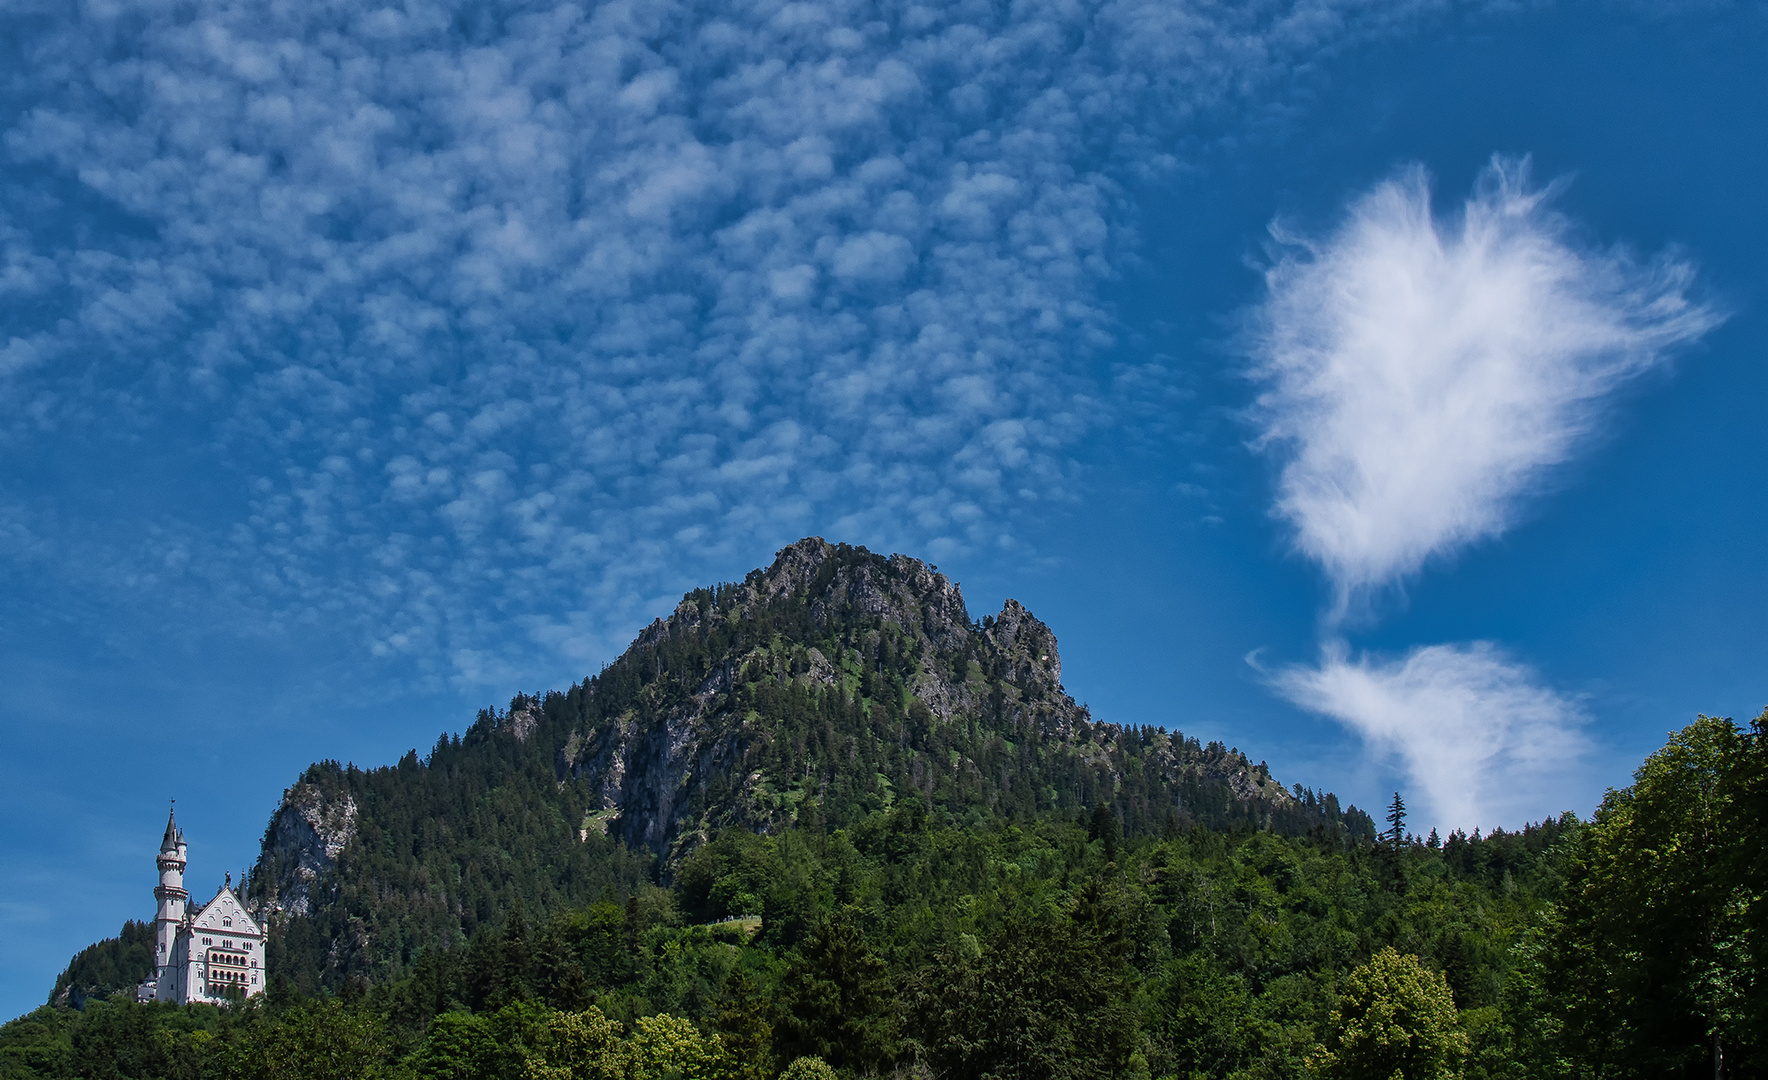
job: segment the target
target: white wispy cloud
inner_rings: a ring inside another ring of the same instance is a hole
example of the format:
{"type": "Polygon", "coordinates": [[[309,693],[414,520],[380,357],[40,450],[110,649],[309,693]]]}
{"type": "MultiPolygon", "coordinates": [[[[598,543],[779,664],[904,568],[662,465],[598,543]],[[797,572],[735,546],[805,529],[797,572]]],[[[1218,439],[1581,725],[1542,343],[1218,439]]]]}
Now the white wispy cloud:
{"type": "MultiPolygon", "coordinates": [[[[1430,561],[1507,530],[1527,497],[1591,435],[1613,391],[1721,321],[1716,308],[1690,299],[1693,267],[1673,254],[1643,262],[1622,249],[1584,244],[1569,221],[1549,207],[1557,186],[1531,187],[1527,160],[1494,159],[1459,212],[1446,222],[1433,214],[1429,178],[1421,167],[1409,167],[1354,201],[1335,230],[1316,240],[1272,229],[1291,250],[1266,273],[1267,295],[1252,319],[1253,373],[1265,386],[1256,406],[1261,446],[1282,462],[1275,511],[1293,527],[1296,548],[1324,569],[1336,593],[1325,623],[1330,631],[1382,588],[1399,584],[1430,561]]],[[[1488,642],[1419,647],[1399,661],[1352,660],[1344,643],[1329,637],[1318,666],[1286,668],[1274,683],[1292,702],[1345,723],[1380,754],[1396,754],[1429,801],[1431,821],[1446,827],[1506,824],[1560,809],[1587,749],[1581,708],[1488,642]]]]}
{"type": "Polygon", "coordinates": [[[1338,720],[1359,734],[1380,754],[1397,756],[1424,797],[1422,806],[1413,791],[1411,827],[1416,830],[1511,826],[1553,815],[1565,809],[1565,799],[1589,786],[1581,764],[1589,748],[1583,730],[1588,718],[1580,703],[1541,684],[1537,674],[1489,642],[1421,647],[1398,659],[1352,658],[1342,642],[1329,642],[1317,667],[1295,666],[1277,672],[1274,685],[1295,704],[1338,720]]]}
{"type": "MultiPolygon", "coordinates": [[[[1154,0],[934,6],[869,0],[492,4],[469,12],[427,0],[392,5],[202,0],[185,4],[59,6],[16,25],[0,87],[0,155],[13,183],[0,192],[0,289],[29,301],[0,308],[0,371],[11,380],[4,438],[33,454],[51,454],[74,432],[110,432],[144,450],[174,446],[147,474],[189,471],[143,515],[171,519],[189,567],[249,626],[341,626],[382,655],[455,656],[455,674],[480,682],[605,654],[704,566],[824,528],[887,547],[932,551],[1012,541],[1013,510],[1067,496],[1067,448],[1100,417],[1085,362],[1114,330],[1102,292],[1135,236],[1120,178],[1169,169],[1166,146],[1199,112],[1272,86],[1301,62],[1433,6],[1344,0],[1199,7],[1154,0]]],[[[18,481],[0,491],[49,551],[71,538],[146,535],[121,509],[70,521],[59,494],[18,481]]],[[[71,579],[156,556],[119,549],[64,569],[71,579]]]]}
{"type": "Polygon", "coordinates": [[[1663,362],[1673,347],[1699,337],[1721,319],[1715,308],[1689,299],[1693,268],[1673,254],[1642,262],[1623,250],[1579,243],[1570,222],[1549,206],[1555,187],[1531,188],[1526,161],[1495,159],[1459,212],[1445,222],[1432,212],[1429,178],[1421,167],[1410,167],[1353,202],[1340,225],[1320,239],[1273,230],[1292,250],[1267,272],[1267,296],[1253,318],[1253,371],[1266,387],[1256,405],[1262,445],[1282,462],[1276,511],[1294,527],[1296,548],[1325,568],[1337,591],[1337,615],[1367,593],[1417,572],[1427,561],[1504,532],[1529,493],[1591,433],[1604,401],[1627,380],[1663,362]]]}

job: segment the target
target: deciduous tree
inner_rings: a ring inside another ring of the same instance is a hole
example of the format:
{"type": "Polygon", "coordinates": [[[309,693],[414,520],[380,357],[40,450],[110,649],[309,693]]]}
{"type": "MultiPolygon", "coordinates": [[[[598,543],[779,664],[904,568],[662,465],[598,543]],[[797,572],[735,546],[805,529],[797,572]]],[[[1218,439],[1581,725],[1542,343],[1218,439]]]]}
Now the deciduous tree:
{"type": "Polygon", "coordinates": [[[1309,1066],[1321,1080],[1449,1080],[1458,1076],[1470,1045],[1461,1027],[1448,983],[1442,974],[1422,968],[1417,958],[1386,947],[1346,977],[1330,1020],[1328,1037],[1309,1058],[1309,1066]]]}

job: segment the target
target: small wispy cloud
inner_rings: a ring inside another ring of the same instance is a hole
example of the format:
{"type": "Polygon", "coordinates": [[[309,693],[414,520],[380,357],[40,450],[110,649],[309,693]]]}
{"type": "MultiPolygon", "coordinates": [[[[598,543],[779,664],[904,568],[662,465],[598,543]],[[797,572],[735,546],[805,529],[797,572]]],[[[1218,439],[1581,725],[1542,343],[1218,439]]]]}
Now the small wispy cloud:
{"type": "Polygon", "coordinates": [[[1253,371],[1265,388],[1256,406],[1261,445],[1282,462],[1276,512],[1294,528],[1296,547],[1324,568],[1337,591],[1335,616],[1359,600],[1420,570],[1428,560],[1502,533],[1515,519],[1521,501],[1591,433],[1605,400],[1627,380],[1663,362],[1673,347],[1699,337],[1722,319],[1715,307],[1689,299],[1693,267],[1673,254],[1642,262],[1621,249],[1580,245],[1570,222],[1549,206],[1557,186],[1531,187],[1527,160],[1494,159],[1460,212],[1446,222],[1432,214],[1429,176],[1414,165],[1355,200],[1337,229],[1317,240],[1272,230],[1291,250],[1267,272],[1267,296],[1252,320],[1253,371]]]}
{"type": "Polygon", "coordinates": [[[1398,659],[1352,658],[1343,642],[1328,642],[1317,666],[1293,666],[1277,672],[1272,680],[1282,694],[1297,705],[1335,719],[1361,735],[1380,755],[1396,755],[1424,797],[1423,806],[1413,797],[1413,825],[1417,830],[1486,827],[1536,820],[1563,811],[1566,793],[1586,786],[1580,763],[1590,747],[1583,731],[1588,718],[1580,703],[1543,685],[1536,673],[1489,642],[1421,647],[1398,659]]]}

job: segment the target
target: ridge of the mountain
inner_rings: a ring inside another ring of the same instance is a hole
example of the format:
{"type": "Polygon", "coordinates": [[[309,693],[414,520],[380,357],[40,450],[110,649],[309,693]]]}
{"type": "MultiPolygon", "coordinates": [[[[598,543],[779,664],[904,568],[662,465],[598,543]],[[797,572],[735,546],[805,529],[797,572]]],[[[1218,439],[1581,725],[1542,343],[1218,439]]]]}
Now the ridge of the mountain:
{"type": "MultiPolygon", "coordinates": [[[[819,709],[849,741],[857,725],[924,748],[936,728],[977,716],[995,730],[1029,730],[1041,737],[1068,738],[1090,718],[1062,689],[1055,635],[1016,601],[1008,600],[998,615],[973,625],[958,585],[919,560],[898,554],[888,558],[810,538],[782,550],[771,567],[732,587],[689,594],[671,615],[646,627],[623,660],[646,652],[679,669],[680,679],[663,679],[610,722],[576,729],[558,753],[558,775],[588,783],[612,828],[627,845],[666,854],[705,839],[709,829],[736,824],[760,830],[793,821],[812,788],[824,794],[836,768],[795,776],[782,767],[816,756],[805,748],[780,748],[780,715],[766,705],[819,709]],[[733,773],[728,805],[708,804],[701,796],[720,773],[733,773]],[[751,690],[759,683],[783,690],[774,697],[751,690]]],[[[910,778],[931,802],[938,800],[942,770],[931,760],[909,768],[910,778]]],[[[886,805],[897,796],[884,780],[877,796],[886,805]]],[[[830,730],[796,733],[827,740],[830,730]]]]}
{"type": "Polygon", "coordinates": [[[393,767],[365,770],[322,761],[290,786],[269,825],[247,895],[276,927],[280,962],[326,981],[398,970],[426,945],[446,943],[515,911],[542,912],[637,886],[725,828],[848,827],[911,799],[954,822],[1085,813],[1103,803],[1128,832],[1145,834],[1189,826],[1372,831],[1366,816],[1299,788],[1291,792],[1239,752],[1157,729],[1098,722],[1063,689],[1056,636],[1014,599],[995,614],[973,622],[957,584],[921,560],[806,538],[742,581],[690,592],[598,674],[564,691],[517,696],[506,711],[485,710],[461,737],[443,737],[424,760],[413,751],[393,767]]]}

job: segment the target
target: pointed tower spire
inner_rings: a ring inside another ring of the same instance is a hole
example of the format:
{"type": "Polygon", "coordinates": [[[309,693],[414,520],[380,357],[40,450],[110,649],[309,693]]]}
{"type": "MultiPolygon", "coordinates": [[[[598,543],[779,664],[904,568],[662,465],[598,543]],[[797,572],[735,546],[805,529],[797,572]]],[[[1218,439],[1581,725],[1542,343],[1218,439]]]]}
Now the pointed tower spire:
{"type": "Polygon", "coordinates": [[[169,811],[166,829],[162,843],[161,852],[173,852],[182,841],[182,835],[175,822],[175,799],[173,799],[171,808],[169,811]]]}

